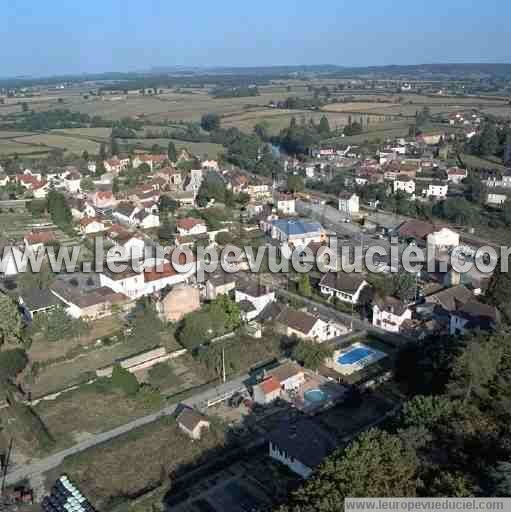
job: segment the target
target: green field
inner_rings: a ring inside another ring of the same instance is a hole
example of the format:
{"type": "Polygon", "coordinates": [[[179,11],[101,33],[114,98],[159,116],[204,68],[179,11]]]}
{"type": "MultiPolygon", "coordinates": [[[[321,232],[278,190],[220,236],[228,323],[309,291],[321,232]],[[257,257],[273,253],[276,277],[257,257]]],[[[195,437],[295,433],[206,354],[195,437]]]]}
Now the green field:
{"type": "Polygon", "coordinates": [[[86,138],[76,138],[72,136],[68,136],[52,134],[39,134],[35,135],[22,137],[21,139],[12,139],[15,143],[20,141],[37,146],[45,146],[51,148],[56,148],[79,154],[85,151],[95,154],[99,152],[99,143],[93,141],[86,138]]]}
{"type": "Polygon", "coordinates": [[[212,143],[199,143],[189,142],[171,139],[156,138],[158,139],[122,139],[123,143],[128,144],[139,145],[144,148],[149,149],[156,144],[164,148],[167,148],[169,141],[172,140],[178,150],[185,148],[189,150],[192,153],[199,156],[206,155],[210,158],[216,158],[219,153],[223,151],[223,146],[212,143]]]}
{"type": "Polygon", "coordinates": [[[460,157],[464,165],[470,168],[479,169],[487,169],[491,168],[501,170],[501,171],[505,170],[505,166],[500,161],[500,163],[493,160],[489,160],[473,155],[465,154],[461,154],[460,157]]]}

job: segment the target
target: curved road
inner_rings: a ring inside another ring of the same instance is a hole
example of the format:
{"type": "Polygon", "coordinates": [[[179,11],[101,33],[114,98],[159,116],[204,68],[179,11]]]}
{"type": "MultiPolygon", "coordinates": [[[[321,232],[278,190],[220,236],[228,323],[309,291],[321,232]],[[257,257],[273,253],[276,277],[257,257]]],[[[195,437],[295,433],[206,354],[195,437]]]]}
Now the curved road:
{"type": "MultiPolygon", "coordinates": [[[[93,435],[92,437],[66,449],[32,463],[21,466],[15,466],[7,472],[6,485],[11,485],[25,479],[40,475],[59,466],[66,457],[86,450],[97,445],[113,439],[132,430],[152,422],[164,416],[172,415],[176,410],[179,404],[172,404],[157,412],[137,419],[106,432],[93,435]]],[[[217,397],[237,390],[242,387],[244,382],[250,377],[246,374],[216,387],[204,391],[182,402],[184,404],[191,406],[200,406],[206,402],[217,397]]]]}

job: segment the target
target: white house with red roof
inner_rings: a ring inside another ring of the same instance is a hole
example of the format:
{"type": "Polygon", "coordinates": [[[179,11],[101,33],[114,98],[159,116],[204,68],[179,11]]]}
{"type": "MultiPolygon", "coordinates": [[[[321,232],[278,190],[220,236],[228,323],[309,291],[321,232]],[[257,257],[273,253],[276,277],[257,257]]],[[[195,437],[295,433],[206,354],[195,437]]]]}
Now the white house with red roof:
{"type": "Polygon", "coordinates": [[[111,191],[98,191],[88,194],[87,198],[89,203],[95,208],[99,210],[104,210],[113,208],[117,205],[117,201],[114,195],[111,191]]]}
{"type": "Polygon", "coordinates": [[[33,251],[37,251],[42,248],[46,245],[50,245],[57,241],[54,231],[48,230],[46,231],[39,231],[27,233],[24,238],[24,243],[26,247],[32,249],[33,251]]]}
{"type": "Polygon", "coordinates": [[[168,156],[163,154],[154,155],[150,154],[141,154],[135,156],[132,160],[132,164],[133,168],[137,169],[139,167],[144,163],[148,165],[152,172],[155,168],[164,164],[168,161],[168,156]]]}
{"type": "Polygon", "coordinates": [[[198,235],[202,234],[207,233],[207,229],[206,222],[202,219],[188,217],[186,218],[178,219],[176,227],[179,235],[184,236],[189,236],[198,235]]]}
{"type": "Polygon", "coordinates": [[[95,217],[85,217],[80,220],[80,232],[83,234],[94,234],[105,231],[106,227],[102,221],[95,217]]]}
{"type": "Polygon", "coordinates": [[[462,169],[458,167],[452,167],[447,170],[447,181],[454,184],[461,184],[462,181],[466,178],[468,174],[466,169],[462,169]]]}
{"type": "Polygon", "coordinates": [[[118,293],[122,293],[134,299],[153,294],[169,286],[174,286],[178,284],[187,282],[194,276],[196,269],[196,262],[191,260],[189,265],[185,265],[183,260],[183,265],[175,264],[168,260],[160,260],[150,259],[142,263],[140,270],[136,270],[129,268],[121,272],[113,272],[108,269],[100,274],[100,284],[109,288],[118,293]]]}
{"type": "Polygon", "coordinates": [[[48,182],[39,178],[40,175],[26,174],[16,176],[16,181],[27,190],[32,191],[34,198],[41,199],[46,197],[48,193],[49,187],[48,182]]]}

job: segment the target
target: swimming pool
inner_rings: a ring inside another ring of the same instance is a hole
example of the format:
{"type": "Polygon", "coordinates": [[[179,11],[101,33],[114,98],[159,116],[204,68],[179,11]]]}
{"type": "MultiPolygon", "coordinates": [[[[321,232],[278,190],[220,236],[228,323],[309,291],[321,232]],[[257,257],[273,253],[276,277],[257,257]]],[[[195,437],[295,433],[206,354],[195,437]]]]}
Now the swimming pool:
{"type": "Polygon", "coordinates": [[[326,401],[328,397],[326,393],[319,389],[311,389],[304,392],[304,399],[309,402],[313,403],[317,403],[326,401]]]}
{"type": "Polygon", "coordinates": [[[360,346],[354,348],[343,354],[338,357],[337,362],[342,365],[350,365],[358,363],[370,356],[374,354],[374,351],[367,347],[360,346]]]}

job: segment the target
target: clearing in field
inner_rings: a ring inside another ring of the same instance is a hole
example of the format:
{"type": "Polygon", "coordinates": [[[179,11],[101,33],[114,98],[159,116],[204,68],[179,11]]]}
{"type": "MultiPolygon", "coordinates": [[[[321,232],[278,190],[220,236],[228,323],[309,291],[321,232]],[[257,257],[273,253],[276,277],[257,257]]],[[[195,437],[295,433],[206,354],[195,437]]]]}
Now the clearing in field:
{"type": "Polygon", "coordinates": [[[5,156],[19,154],[21,155],[35,153],[43,154],[48,153],[50,149],[46,146],[42,145],[36,145],[32,143],[26,142],[28,143],[21,142],[24,138],[19,140],[20,142],[13,140],[9,139],[0,139],[0,155],[5,156]]]}

